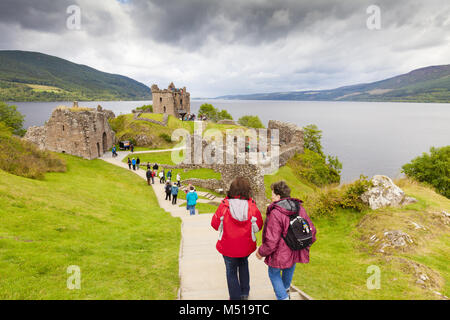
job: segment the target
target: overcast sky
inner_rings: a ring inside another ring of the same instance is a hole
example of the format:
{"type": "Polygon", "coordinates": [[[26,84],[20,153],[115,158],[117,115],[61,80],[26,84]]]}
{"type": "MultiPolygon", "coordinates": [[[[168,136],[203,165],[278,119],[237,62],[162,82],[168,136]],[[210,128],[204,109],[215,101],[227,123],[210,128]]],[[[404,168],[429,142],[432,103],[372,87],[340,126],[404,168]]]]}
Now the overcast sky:
{"type": "Polygon", "coordinates": [[[83,0],[0,0],[0,49],[36,51],[60,57],[76,63],[85,64],[105,72],[122,74],[142,82],[149,86],[155,83],[164,88],[172,81],[178,86],[186,86],[192,97],[213,97],[221,95],[334,88],[340,86],[380,80],[426,66],[450,63],[450,0],[381,0],[377,1],[275,0],[83,0]],[[68,7],[75,4],[81,9],[81,30],[73,30],[67,27],[68,7]],[[380,29],[370,30],[367,25],[368,18],[373,24],[373,11],[367,14],[367,8],[373,4],[380,8],[380,29]]]}

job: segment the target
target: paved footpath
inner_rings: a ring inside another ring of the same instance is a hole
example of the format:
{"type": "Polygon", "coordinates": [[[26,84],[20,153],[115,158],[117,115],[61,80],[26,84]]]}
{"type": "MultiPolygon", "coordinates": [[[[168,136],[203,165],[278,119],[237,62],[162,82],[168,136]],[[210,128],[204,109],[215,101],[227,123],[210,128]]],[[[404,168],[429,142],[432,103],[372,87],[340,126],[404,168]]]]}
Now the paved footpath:
{"type": "MultiPolygon", "coordinates": [[[[219,233],[209,226],[213,213],[190,216],[185,207],[180,207],[165,200],[164,184],[158,182],[152,185],[160,206],[174,217],[180,217],[182,221],[179,266],[180,284],[179,299],[202,300],[229,300],[223,257],[218,252],[215,247],[219,233]]],[[[257,259],[254,253],[249,258],[250,280],[250,300],[272,300],[276,298],[268,276],[267,265],[263,262],[257,259]]],[[[126,152],[118,152],[118,157],[112,158],[110,153],[106,153],[101,159],[129,170],[127,164],[121,161],[130,153],[126,152]]],[[[146,180],[145,171],[141,169],[134,172],[146,180]]],[[[291,294],[291,299],[304,299],[296,292],[291,294]]],[[[184,200],[179,199],[177,204],[184,204],[184,200]]],[[[160,152],[169,150],[157,150],[160,152]]]]}

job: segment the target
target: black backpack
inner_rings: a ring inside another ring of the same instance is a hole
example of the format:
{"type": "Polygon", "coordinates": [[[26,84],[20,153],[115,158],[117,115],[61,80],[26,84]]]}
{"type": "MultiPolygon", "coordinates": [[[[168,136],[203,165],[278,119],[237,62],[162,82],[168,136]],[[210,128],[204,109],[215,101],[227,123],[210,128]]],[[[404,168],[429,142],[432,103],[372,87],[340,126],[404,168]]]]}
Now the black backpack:
{"type": "Polygon", "coordinates": [[[307,220],[303,218],[297,213],[289,216],[290,222],[286,236],[281,235],[284,240],[291,250],[297,251],[306,248],[312,244],[312,230],[307,220]]]}

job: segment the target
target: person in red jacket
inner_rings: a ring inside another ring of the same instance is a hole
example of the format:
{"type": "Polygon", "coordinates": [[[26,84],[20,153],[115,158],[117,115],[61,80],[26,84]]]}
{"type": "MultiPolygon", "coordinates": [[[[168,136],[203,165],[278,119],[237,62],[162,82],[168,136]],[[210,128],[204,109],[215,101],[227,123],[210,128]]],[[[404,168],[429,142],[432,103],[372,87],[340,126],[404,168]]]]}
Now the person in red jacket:
{"type": "Polygon", "coordinates": [[[299,250],[292,250],[286,243],[282,237],[286,237],[290,221],[289,215],[297,214],[308,222],[312,232],[312,243],[316,242],[316,229],[302,205],[302,201],[290,197],[291,190],[284,181],[280,181],[271,185],[272,193],[272,204],[267,208],[266,217],[262,238],[262,244],[256,253],[258,259],[265,257],[264,261],[268,266],[268,271],[271,282],[278,300],[289,300],[289,289],[295,269],[296,263],[309,263],[309,247],[299,250]]]}
{"type": "Polygon", "coordinates": [[[262,228],[263,222],[261,214],[257,207],[255,202],[250,196],[250,185],[247,179],[239,177],[232,182],[226,198],[222,201],[216,212],[212,218],[211,225],[214,229],[219,231],[219,240],[217,241],[216,248],[223,256],[226,268],[226,273],[229,295],[231,300],[247,300],[249,295],[250,287],[250,280],[248,264],[248,256],[256,250],[256,234],[262,228]]]}

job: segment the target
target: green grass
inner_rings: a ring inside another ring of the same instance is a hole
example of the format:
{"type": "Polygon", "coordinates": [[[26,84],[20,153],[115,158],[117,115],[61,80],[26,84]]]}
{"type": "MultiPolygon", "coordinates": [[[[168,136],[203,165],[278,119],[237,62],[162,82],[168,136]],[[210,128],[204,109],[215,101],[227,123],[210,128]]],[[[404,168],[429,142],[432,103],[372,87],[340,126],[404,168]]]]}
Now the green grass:
{"type": "Polygon", "coordinates": [[[363,214],[354,212],[349,210],[345,211],[341,210],[334,219],[328,218],[317,219],[313,221],[318,231],[317,236],[317,241],[312,247],[310,253],[311,260],[309,264],[298,264],[294,276],[293,283],[315,299],[397,299],[412,299],[423,298],[427,299],[434,298],[431,294],[424,291],[419,287],[411,286],[412,277],[399,269],[379,256],[373,256],[359,249],[360,242],[358,238],[352,234],[363,214]],[[366,268],[371,265],[377,265],[381,271],[381,289],[368,290],[366,283],[369,276],[366,268]]]}
{"type": "MultiPolygon", "coordinates": [[[[148,161],[152,166],[156,163],[161,166],[162,165],[166,164],[167,165],[175,165],[175,164],[172,160],[172,154],[171,150],[166,152],[154,152],[135,154],[129,154],[130,159],[135,158],[139,158],[141,162],[141,165],[146,165],[148,161]]],[[[126,163],[129,157],[125,157],[122,161],[126,163]]],[[[183,151],[174,151],[177,152],[181,152],[182,157],[183,155],[183,151]]]]}
{"type": "Polygon", "coordinates": [[[172,217],[159,208],[155,195],[137,175],[99,160],[88,161],[69,156],[64,156],[67,166],[67,173],[48,173],[44,180],[33,180],[12,175],[0,170],[0,258],[0,299],[175,299],[179,285],[178,270],[178,257],[180,238],[180,220],[172,217]],[[69,275],[65,272],[70,264],[81,267],[81,290],[67,290],[66,283],[69,275]]]}
{"type": "MultiPolygon", "coordinates": [[[[449,288],[450,272],[448,266],[448,258],[450,254],[450,235],[444,229],[437,227],[435,219],[429,214],[443,210],[450,211],[450,201],[423,185],[404,180],[397,182],[407,195],[419,199],[418,203],[402,208],[392,208],[375,211],[358,212],[353,210],[338,209],[334,216],[312,218],[317,230],[317,242],[312,246],[310,254],[311,259],[309,264],[297,264],[293,283],[315,299],[439,299],[431,290],[425,289],[415,283],[416,278],[399,259],[408,259],[425,265],[439,275],[441,287],[436,290],[449,297],[449,288]],[[380,233],[392,229],[400,229],[413,236],[419,245],[406,252],[393,251],[387,256],[373,252],[372,248],[362,239],[375,233],[380,233]],[[372,275],[367,273],[367,268],[371,265],[377,265],[381,271],[381,288],[373,290],[367,288],[367,279],[372,275]],[[407,228],[410,219],[425,224],[434,235],[425,235],[407,228]]],[[[265,176],[266,196],[270,197],[270,184],[280,180],[285,180],[291,188],[293,197],[303,199],[317,189],[299,180],[289,166],[284,166],[275,175],[265,176]]],[[[257,237],[260,244],[261,233],[257,237]]],[[[308,208],[307,202],[304,207],[308,208]]]]}
{"type": "Polygon", "coordinates": [[[270,189],[271,184],[278,181],[283,180],[288,184],[291,189],[291,196],[299,199],[304,200],[305,196],[310,193],[314,192],[315,187],[297,178],[295,174],[289,166],[285,166],[280,168],[276,174],[272,175],[266,175],[264,178],[266,196],[269,200],[271,197],[271,187],[270,189]]]}

